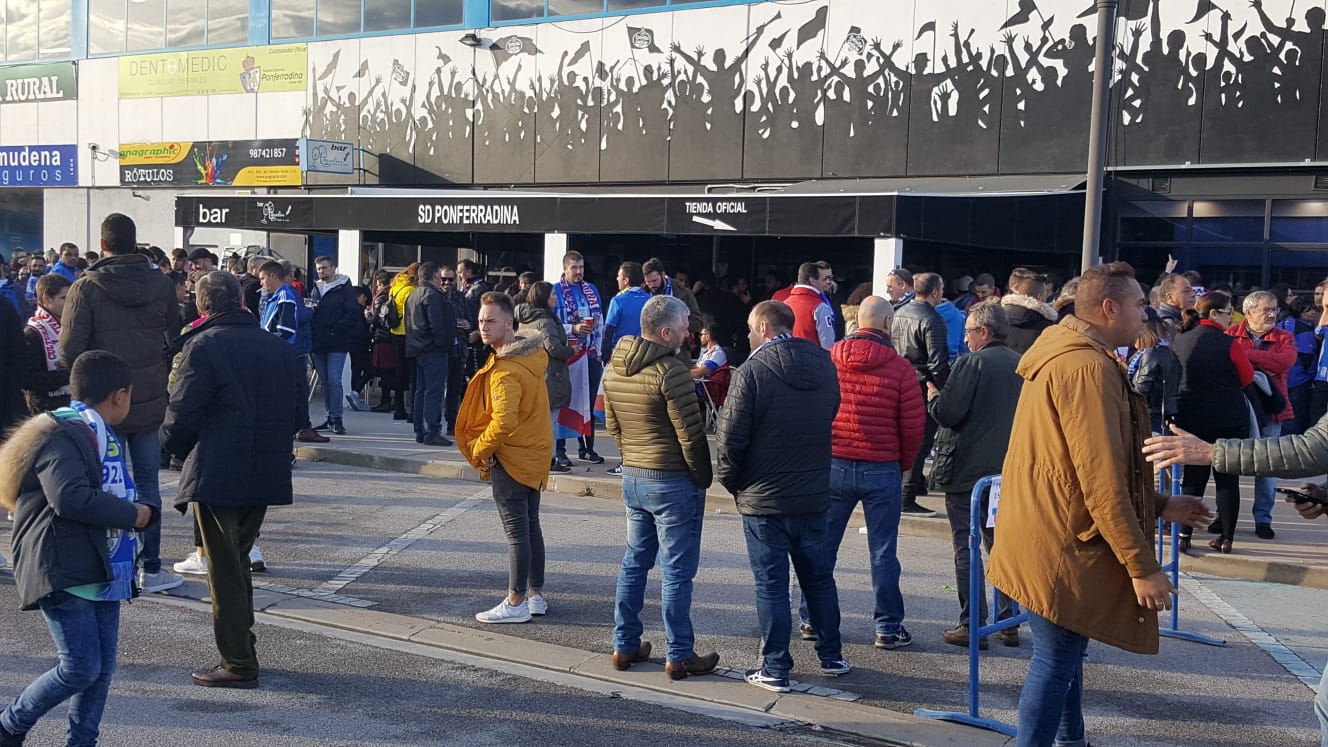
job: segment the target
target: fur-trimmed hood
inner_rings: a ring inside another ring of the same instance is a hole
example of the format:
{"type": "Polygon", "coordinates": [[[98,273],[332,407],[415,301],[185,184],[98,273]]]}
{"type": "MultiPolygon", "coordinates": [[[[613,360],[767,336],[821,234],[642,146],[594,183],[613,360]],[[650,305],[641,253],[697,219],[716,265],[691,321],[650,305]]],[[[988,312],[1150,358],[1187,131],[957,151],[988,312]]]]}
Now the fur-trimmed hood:
{"type": "Polygon", "coordinates": [[[0,448],[0,506],[9,512],[14,509],[25,476],[32,467],[40,446],[53,433],[61,427],[60,422],[48,414],[43,413],[29,418],[14,429],[5,443],[0,448]]]}
{"type": "Polygon", "coordinates": [[[1019,307],[1036,313],[1055,324],[1059,319],[1059,315],[1056,309],[1049,304],[1027,295],[1011,293],[1001,297],[1000,302],[1003,307],[1019,307]]]}

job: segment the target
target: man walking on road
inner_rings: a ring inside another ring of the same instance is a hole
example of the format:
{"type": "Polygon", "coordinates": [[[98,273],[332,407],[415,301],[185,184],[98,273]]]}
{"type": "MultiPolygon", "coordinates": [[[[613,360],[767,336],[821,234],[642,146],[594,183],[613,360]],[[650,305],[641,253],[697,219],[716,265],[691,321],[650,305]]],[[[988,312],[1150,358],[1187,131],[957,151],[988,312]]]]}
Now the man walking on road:
{"type": "Polygon", "coordinates": [[[313,362],[322,388],[327,417],[315,430],[329,430],[336,435],[346,435],[342,418],[345,404],[342,376],[357,328],[365,324],[363,313],[349,278],[337,273],[337,267],[331,258],[324,256],[316,258],[315,265],[318,274],[317,291],[317,302],[312,321],[313,362]]]}
{"type": "Polygon", "coordinates": [[[449,358],[455,348],[458,332],[454,303],[442,293],[441,269],[436,263],[426,263],[420,266],[419,277],[420,285],[413,291],[406,303],[406,354],[415,360],[416,372],[412,413],[416,442],[432,446],[449,446],[453,443],[441,434],[444,402],[444,391],[449,373],[449,358]]]}
{"type": "MultiPolygon", "coordinates": [[[[161,508],[159,478],[162,451],[158,431],[166,412],[169,365],[164,352],[166,343],[178,335],[181,325],[174,281],[152,267],[147,257],[136,252],[136,224],[126,215],[112,213],[101,224],[101,245],[105,258],[92,265],[85,275],[69,289],[61,325],[60,358],[67,369],[86,350],[105,349],[128,361],[133,371],[132,407],[130,413],[115,430],[128,451],[140,502],[161,508]]],[[[156,523],[142,533],[140,586],[145,593],[165,591],[182,585],[183,578],[160,567],[160,524],[156,523]]]]}
{"type": "MultiPolygon", "coordinates": [[[[851,515],[860,501],[865,518],[874,596],[875,647],[890,650],[911,644],[911,636],[903,625],[905,610],[900,585],[901,570],[897,553],[902,488],[901,465],[911,465],[922,442],[926,413],[911,366],[892,349],[886,333],[894,310],[885,298],[870,295],[860,304],[857,319],[860,329],[835,345],[830,354],[838,376],[841,403],[833,423],[828,526],[832,567],[851,515]]],[[[800,609],[802,638],[815,641],[816,631],[809,621],[805,599],[800,609]]]]}
{"type": "MultiPolygon", "coordinates": [[[[971,305],[963,330],[970,353],[958,359],[944,388],[928,401],[928,412],[938,424],[935,459],[930,482],[945,493],[946,511],[952,531],[956,585],[960,606],[959,625],[942,633],[944,642],[963,647],[969,646],[970,582],[970,553],[969,548],[971,491],[980,478],[1000,473],[1023,380],[1016,371],[1021,355],[1004,344],[1010,324],[1002,301],[971,305]]],[[[997,632],[997,639],[1006,646],[1019,645],[1019,629],[1011,628],[997,632]]],[[[978,594],[979,622],[982,627],[988,624],[988,608],[985,592],[978,594]]],[[[1003,620],[1014,614],[1008,597],[1002,597],[996,619],[1003,620]]],[[[984,521],[981,530],[984,544],[990,554],[994,534],[984,521]]],[[[988,500],[984,496],[981,516],[985,517],[988,500]]],[[[984,637],[978,646],[985,650],[989,644],[984,637]]],[[[983,570],[980,560],[976,571],[981,578],[983,570]]]]}
{"type": "Polygon", "coordinates": [[[222,661],[217,667],[192,673],[193,683],[206,687],[253,688],[259,685],[249,552],[258,536],[268,506],[292,504],[290,441],[298,420],[297,363],[291,345],[260,328],[258,320],[244,308],[239,282],[228,272],[211,272],[202,277],[195,288],[199,306],[207,321],[187,332],[162,433],[165,450],[184,461],[175,505],[183,514],[191,502],[205,551],[215,639],[222,661]]]}
{"type": "Polygon", "coordinates": [[[1002,474],[1002,499],[998,515],[1002,541],[992,549],[990,581],[1026,608],[1033,633],[1033,658],[1020,699],[1017,745],[1024,747],[1085,744],[1082,708],[1083,656],[1090,638],[1139,654],[1158,653],[1158,612],[1171,607],[1173,589],[1155,556],[1154,531],[1157,518],[1191,525],[1213,517],[1199,498],[1160,495],[1141,451],[1150,426],[1148,403],[1131,389],[1116,348],[1131,345],[1144,321],[1146,300],[1130,266],[1118,261],[1085,270],[1075,296],[1075,314],[1044,332],[1022,358],[1017,371],[1024,378],[1002,474]]]}
{"type": "Polygon", "coordinates": [[[755,583],[758,618],[762,636],[762,667],[747,672],[748,683],[774,692],[788,692],[793,659],[789,651],[790,632],[789,563],[791,558],[808,606],[808,617],[817,634],[816,649],[822,674],[839,675],[851,671],[842,654],[839,607],[827,517],[830,507],[831,429],[840,400],[838,382],[829,355],[816,344],[793,336],[794,313],[783,302],[767,301],[754,306],[748,320],[753,353],[744,365],[736,369],[717,430],[718,479],[737,500],[755,583]]]}
{"type": "MultiPolygon", "coordinates": [[[[911,279],[916,292],[913,299],[897,309],[891,325],[891,339],[898,352],[913,365],[920,391],[924,399],[944,387],[950,371],[946,323],[934,307],[943,300],[943,279],[936,273],[920,273],[911,279]]],[[[910,515],[928,517],[935,516],[935,512],[917,504],[916,497],[927,493],[923,474],[925,462],[931,451],[937,428],[936,422],[928,415],[922,445],[904,478],[902,513],[910,515]]]]}
{"type": "Polygon", "coordinates": [[[718,664],[719,654],[696,655],[690,614],[692,583],[698,567],[706,488],[712,483],[712,467],[702,414],[688,367],[677,355],[688,335],[689,309],[675,296],[654,296],[641,311],[641,337],[622,337],[604,379],[606,427],[618,443],[623,457],[623,496],[628,522],[627,545],[617,583],[613,663],[621,671],[649,658],[651,643],[641,640],[642,626],[640,619],[648,573],[658,556],[663,576],[661,597],[667,641],[666,675],[673,680],[710,673],[718,664]]]}

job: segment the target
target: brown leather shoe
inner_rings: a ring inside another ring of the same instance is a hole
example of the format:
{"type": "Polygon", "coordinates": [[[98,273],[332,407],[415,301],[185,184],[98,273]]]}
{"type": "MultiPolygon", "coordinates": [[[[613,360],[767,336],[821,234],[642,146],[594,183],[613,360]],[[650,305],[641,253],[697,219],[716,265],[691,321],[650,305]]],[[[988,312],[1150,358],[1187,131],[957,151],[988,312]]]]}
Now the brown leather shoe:
{"type": "Polygon", "coordinates": [[[329,443],[331,439],[317,432],[310,428],[300,430],[296,437],[297,441],[305,443],[329,443]]]}
{"type": "Polygon", "coordinates": [[[698,676],[708,674],[714,671],[719,661],[719,654],[713,652],[706,655],[693,654],[687,661],[678,663],[667,662],[665,668],[667,676],[672,680],[681,680],[693,675],[698,676]]]}
{"type": "Polygon", "coordinates": [[[1020,644],[1020,635],[1018,627],[1014,627],[998,631],[995,635],[998,642],[1007,647],[1018,647],[1020,644]]]}
{"type": "Polygon", "coordinates": [[[191,677],[194,684],[205,687],[229,688],[238,689],[253,689],[259,686],[258,676],[246,677],[234,673],[220,666],[207,670],[202,670],[192,673],[191,677]]]}
{"type": "Polygon", "coordinates": [[[647,662],[653,645],[648,641],[641,641],[640,645],[637,651],[631,653],[615,651],[612,655],[612,661],[616,670],[623,671],[629,669],[632,664],[647,662]]]}

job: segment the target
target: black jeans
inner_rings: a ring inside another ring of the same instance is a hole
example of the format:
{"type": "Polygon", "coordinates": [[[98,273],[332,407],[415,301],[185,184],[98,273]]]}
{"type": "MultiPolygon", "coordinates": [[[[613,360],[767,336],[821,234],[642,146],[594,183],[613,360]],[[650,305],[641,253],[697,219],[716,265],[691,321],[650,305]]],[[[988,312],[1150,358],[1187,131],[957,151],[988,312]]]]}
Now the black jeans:
{"type": "Polygon", "coordinates": [[[416,381],[414,389],[414,400],[411,414],[416,435],[427,438],[440,435],[444,392],[447,381],[448,361],[449,357],[446,353],[434,351],[415,358],[416,370],[416,381]]]}
{"type": "MultiPolygon", "coordinates": [[[[1182,478],[1182,494],[1203,497],[1211,473],[1215,485],[1217,510],[1221,537],[1229,540],[1233,538],[1240,511],[1240,499],[1239,476],[1213,472],[1210,465],[1184,466],[1182,478]]],[[[1192,527],[1181,526],[1181,536],[1192,537],[1192,527]]]]}
{"type": "MultiPolygon", "coordinates": [[[[970,492],[954,493],[946,492],[945,497],[946,511],[952,531],[952,541],[957,592],[960,604],[960,625],[967,627],[969,623],[970,603],[970,551],[968,546],[970,529],[970,492]]],[[[980,559],[977,571],[979,575],[979,623],[984,626],[988,623],[989,608],[985,588],[985,569],[980,559]]],[[[1012,617],[1012,604],[1008,597],[1000,595],[997,621],[1012,617]]],[[[980,530],[984,545],[989,555],[994,539],[994,532],[984,521],[980,530]]],[[[986,517],[989,500],[984,497],[980,516],[986,517]]]]}
{"type": "Polygon", "coordinates": [[[397,366],[392,389],[395,395],[395,413],[402,414],[406,413],[406,393],[410,386],[413,376],[414,360],[406,358],[405,336],[392,334],[392,339],[397,351],[397,366]]]}
{"type": "MultiPolygon", "coordinates": [[[[903,484],[903,506],[908,507],[916,504],[916,497],[919,492],[926,492],[927,483],[924,474],[925,462],[932,449],[939,424],[928,414],[926,421],[923,441],[915,462],[909,472],[905,474],[903,484]]],[[[924,403],[927,396],[924,390],[924,403]]]]}
{"type": "Polygon", "coordinates": [[[194,502],[195,516],[208,562],[208,583],[213,615],[214,636],[225,669],[243,676],[257,676],[256,636],[253,632],[254,614],[249,552],[259,534],[266,511],[266,506],[224,508],[194,502]]]}
{"type": "Polygon", "coordinates": [[[539,518],[540,490],[519,483],[508,474],[501,464],[495,461],[490,474],[493,494],[509,545],[509,592],[522,596],[530,589],[542,589],[544,584],[545,560],[545,547],[539,518]]]}
{"type": "Polygon", "coordinates": [[[465,362],[460,354],[449,355],[445,402],[445,417],[449,429],[454,428],[458,415],[460,402],[465,391],[466,381],[464,374],[465,362]]]}

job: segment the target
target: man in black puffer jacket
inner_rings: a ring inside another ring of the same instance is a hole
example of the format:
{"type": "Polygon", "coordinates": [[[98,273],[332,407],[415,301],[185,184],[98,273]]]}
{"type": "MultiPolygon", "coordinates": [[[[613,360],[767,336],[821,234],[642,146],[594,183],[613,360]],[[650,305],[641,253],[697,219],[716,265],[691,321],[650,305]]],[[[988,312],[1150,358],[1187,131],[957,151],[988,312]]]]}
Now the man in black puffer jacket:
{"type": "Polygon", "coordinates": [[[199,305],[208,320],[184,336],[181,357],[161,434],[163,445],[173,455],[184,460],[175,507],[183,513],[191,502],[195,504],[195,515],[207,557],[207,576],[214,613],[214,633],[223,664],[215,668],[193,673],[193,683],[203,686],[252,688],[258,686],[258,665],[254,645],[249,553],[259,533],[268,506],[292,504],[290,437],[298,428],[297,363],[291,344],[263,330],[255,317],[243,308],[239,282],[227,272],[210,272],[195,286],[199,305]]]}
{"type": "Polygon", "coordinates": [[[717,431],[718,475],[721,483],[735,498],[741,515],[757,593],[758,616],[762,630],[762,667],[746,673],[749,684],[777,692],[788,692],[792,658],[789,652],[791,621],[789,593],[789,558],[793,560],[808,607],[810,624],[817,632],[816,648],[823,674],[846,674],[850,668],[842,656],[839,607],[826,516],[830,506],[831,427],[840,402],[838,378],[828,353],[815,344],[790,334],[795,320],[792,310],[780,301],[765,301],[753,308],[748,321],[753,354],[734,374],[717,431]]]}
{"type": "MultiPolygon", "coordinates": [[[[914,299],[897,310],[892,321],[890,333],[891,341],[900,355],[913,365],[924,401],[929,400],[931,392],[943,389],[950,373],[947,324],[934,307],[943,300],[944,281],[940,275],[933,273],[921,273],[913,277],[915,293],[914,299]]],[[[917,504],[916,497],[927,493],[923,474],[925,461],[931,452],[938,426],[935,420],[928,414],[921,449],[912,465],[904,465],[902,514],[928,517],[935,516],[935,512],[917,504]]]]}

